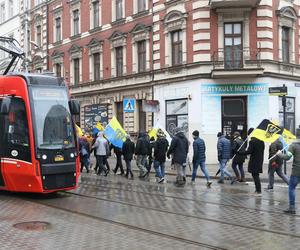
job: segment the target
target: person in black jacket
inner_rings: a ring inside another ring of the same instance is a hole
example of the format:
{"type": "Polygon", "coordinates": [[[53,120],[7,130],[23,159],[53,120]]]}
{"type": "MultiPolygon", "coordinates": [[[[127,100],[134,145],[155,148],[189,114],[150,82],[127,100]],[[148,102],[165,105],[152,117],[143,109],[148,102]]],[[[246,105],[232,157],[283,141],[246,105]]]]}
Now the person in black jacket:
{"type": "MultiPolygon", "coordinates": [[[[248,172],[251,173],[255,184],[255,191],[254,195],[261,196],[261,184],[259,176],[259,174],[263,172],[263,168],[264,154],[265,145],[264,142],[254,137],[252,137],[249,143],[249,145],[245,153],[246,155],[250,155],[250,159],[248,165],[248,172]]],[[[254,129],[251,127],[248,131],[248,135],[250,135],[254,129]]]]}
{"type": "Polygon", "coordinates": [[[135,146],[133,142],[131,140],[129,135],[126,136],[126,140],[123,144],[122,150],[124,158],[126,165],[126,172],[125,177],[128,178],[130,173],[131,179],[135,178],[132,172],[131,166],[131,162],[133,158],[133,155],[135,151],[135,146]]]}
{"type": "Polygon", "coordinates": [[[269,146],[269,159],[271,159],[269,162],[268,170],[269,178],[269,182],[268,186],[266,190],[271,192],[273,191],[274,179],[274,173],[276,172],[279,177],[287,184],[289,184],[289,181],[286,175],[282,172],[283,159],[277,155],[276,155],[279,150],[280,152],[283,148],[283,145],[279,138],[269,146]]]}
{"type": "Polygon", "coordinates": [[[147,176],[148,172],[145,166],[146,165],[147,157],[149,153],[150,149],[150,143],[147,139],[147,134],[144,132],[140,132],[138,138],[135,149],[136,161],[137,166],[140,170],[140,174],[139,176],[140,178],[144,178],[147,176]]]}
{"type": "Polygon", "coordinates": [[[146,166],[148,174],[150,173],[153,161],[153,151],[155,140],[155,138],[153,137],[151,137],[149,142],[150,144],[148,156],[148,162],[146,162],[146,166]]]}
{"type": "Polygon", "coordinates": [[[173,155],[173,159],[174,165],[177,170],[177,175],[175,185],[181,187],[185,185],[185,176],[184,172],[183,165],[186,164],[187,156],[188,152],[189,144],[188,140],[184,134],[181,130],[181,128],[176,128],[175,130],[174,128],[175,135],[172,139],[171,144],[167,153],[167,157],[170,158],[171,155],[173,155]]]}
{"type": "Polygon", "coordinates": [[[115,175],[120,167],[121,175],[124,175],[124,170],[122,162],[122,149],[118,148],[120,147],[113,146],[114,152],[116,155],[117,160],[115,168],[113,171],[115,175]]]}
{"type": "Polygon", "coordinates": [[[154,168],[156,172],[156,175],[159,179],[158,183],[163,183],[165,180],[165,170],[166,154],[168,150],[169,144],[164,133],[160,128],[157,132],[157,139],[154,144],[154,168]]]}
{"type": "Polygon", "coordinates": [[[87,173],[89,173],[90,157],[90,146],[85,136],[81,136],[79,139],[79,147],[80,157],[81,167],[80,172],[84,171],[83,170],[83,167],[85,167],[87,171],[87,173]]]}
{"type": "Polygon", "coordinates": [[[245,182],[245,175],[243,167],[243,164],[245,161],[246,156],[244,155],[246,147],[246,143],[243,142],[243,141],[241,137],[240,132],[237,131],[233,133],[232,152],[233,157],[235,157],[232,160],[232,168],[234,171],[238,182],[245,182]],[[237,168],[238,165],[239,171],[237,168]]]}

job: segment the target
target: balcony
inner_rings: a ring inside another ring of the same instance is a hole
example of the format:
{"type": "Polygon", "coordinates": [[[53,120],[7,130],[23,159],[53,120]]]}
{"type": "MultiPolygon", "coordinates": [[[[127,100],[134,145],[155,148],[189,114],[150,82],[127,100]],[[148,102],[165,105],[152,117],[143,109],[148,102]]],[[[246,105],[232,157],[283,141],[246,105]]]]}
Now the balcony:
{"type": "Polygon", "coordinates": [[[212,9],[225,8],[253,8],[257,6],[259,4],[260,0],[210,0],[210,3],[209,3],[212,9]]]}
{"type": "Polygon", "coordinates": [[[260,51],[256,49],[254,50],[247,48],[241,49],[233,48],[221,49],[215,52],[212,57],[213,67],[211,74],[212,78],[240,77],[253,77],[261,75],[264,73],[264,69],[261,66],[260,51]]]}

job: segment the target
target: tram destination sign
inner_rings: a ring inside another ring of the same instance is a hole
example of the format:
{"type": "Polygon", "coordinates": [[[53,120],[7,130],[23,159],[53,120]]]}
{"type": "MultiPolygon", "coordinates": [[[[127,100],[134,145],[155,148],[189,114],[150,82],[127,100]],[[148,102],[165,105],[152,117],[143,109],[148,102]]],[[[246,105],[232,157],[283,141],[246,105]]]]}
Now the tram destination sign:
{"type": "Polygon", "coordinates": [[[281,86],[283,87],[273,87],[269,88],[269,95],[280,96],[284,96],[288,94],[288,90],[286,86],[281,86]]]}

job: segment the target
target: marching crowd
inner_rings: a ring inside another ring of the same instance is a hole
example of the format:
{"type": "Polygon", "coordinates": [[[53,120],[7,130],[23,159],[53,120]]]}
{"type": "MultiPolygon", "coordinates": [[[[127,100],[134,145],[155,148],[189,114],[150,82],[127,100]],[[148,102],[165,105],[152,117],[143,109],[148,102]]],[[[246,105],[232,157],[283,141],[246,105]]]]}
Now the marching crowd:
{"type": "MultiPolygon", "coordinates": [[[[120,174],[132,179],[134,178],[132,170],[132,160],[136,159],[136,164],[139,170],[139,179],[147,179],[153,165],[158,183],[165,183],[165,168],[166,158],[171,159],[171,165],[176,169],[177,173],[176,180],[174,184],[179,187],[185,186],[186,182],[186,169],[188,162],[187,158],[190,144],[184,133],[180,128],[176,128],[172,139],[170,145],[163,131],[158,128],[156,140],[154,137],[149,138],[148,134],[140,132],[136,143],[134,143],[128,134],[121,149],[109,143],[101,131],[93,138],[87,135],[79,137],[79,147],[81,163],[81,173],[85,167],[88,173],[90,170],[90,154],[94,153],[96,160],[95,172],[98,176],[102,174],[106,176],[110,171],[110,167],[107,160],[113,150],[117,159],[115,168],[112,171],[116,174],[120,168],[120,174]],[[122,159],[122,155],[127,169],[124,170],[122,159]]],[[[252,137],[249,142],[245,143],[241,137],[240,132],[233,132],[232,140],[225,137],[221,132],[217,134],[218,139],[217,146],[219,169],[217,176],[220,172],[218,183],[223,185],[226,175],[229,179],[231,184],[238,182],[245,182],[244,161],[249,156],[248,168],[248,172],[251,173],[255,186],[255,196],[261,196],[261,188],[260,175],[263,171],[264,154],[265,146],[264,142],[258,138],[252,137]],[[227,170],[227,166],[230,161],[234,176],[227,170]]],[[[268,168],[269,180],[267,191],[273,192],[274,178],[275,171],[289,187],[289,208],[285,211],[286,213],[295,214],[295,190],[297,185],[300,181],[300,131],[297,131],[296,141],[289,146],[288,150],[283,153],[283,144],[281,138],[272,143],[269,148],[269,164],[268,168]],[[292,172],[289,180],[282,170],[283,160],[290,160],[293,156],[293,163],[292,172]]],[[[210,187],[212,183],[206,165],[206,149],[204,140],[200,138],[199,131],[195,130],[192,134],[194,140],[192,145],[193,151],[192,163],[193,165],[191,183],[194,186],[197,172],[199,165],[207,181],[207,187],[210,187]]],[[[253,128],[248,129],[248,135],[251,135],[253,128]]]]}

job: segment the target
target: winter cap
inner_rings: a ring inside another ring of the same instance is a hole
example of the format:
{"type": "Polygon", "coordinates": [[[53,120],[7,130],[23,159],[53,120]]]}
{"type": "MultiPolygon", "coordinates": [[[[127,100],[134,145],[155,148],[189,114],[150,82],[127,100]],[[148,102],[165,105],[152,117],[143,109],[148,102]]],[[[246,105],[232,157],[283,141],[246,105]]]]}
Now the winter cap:
{"type": "Polygon", "coordinates": [[[222,132],[218,132],[217,137],[221,137],[223,135],[222,132]]]}
{"type": "Polygon", "coordinates": [[[199,137],[199,132],[200,131],[197,130],[193,131],[192,135],[195,135],[193,136],[199,137]]]}
{"type": "Polygon", "coordinates": [[[233,136],[234,138],[242,136],[241,135],[239,131],[235,131],[233,134],[233,136]]]}
{"type": "Polygon", "coordinates": [[[177,134],[178,133],[183,132],[182,128],[180,127],[176,127],[175,129],[174,127],[173,134],[177,134]]]}
{"type": "Polygon", "coordinates": [[[160,129],[158,129],[157,134],[158,137],[165,137],[165,136],[164,132],[160,129]]]}
{"type": "Polygon", "coordinates": [[[99,137],[103,137],[103,132],[99,131],[101,132],[98,132],[97,136],[99,137]]]}

